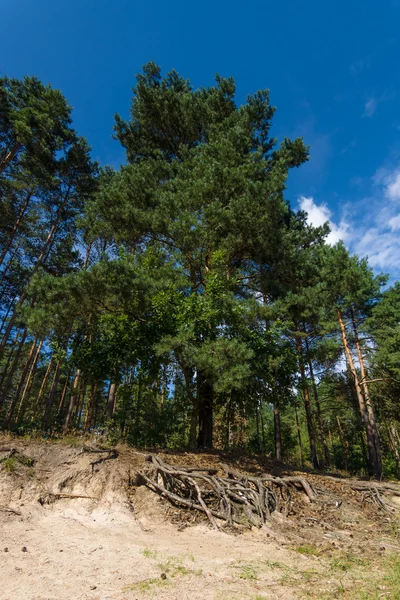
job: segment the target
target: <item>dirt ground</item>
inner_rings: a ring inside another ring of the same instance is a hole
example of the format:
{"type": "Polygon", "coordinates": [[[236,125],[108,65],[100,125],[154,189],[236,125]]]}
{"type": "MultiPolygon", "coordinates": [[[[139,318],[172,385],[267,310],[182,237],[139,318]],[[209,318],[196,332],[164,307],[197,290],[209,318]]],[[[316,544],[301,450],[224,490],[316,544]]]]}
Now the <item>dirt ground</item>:
{"type": "MultiPolygon", "coordinates": [[[[389,510],[379,509],[375,503],[366,501],[359,492],[353,492],[344,480],[307,474],[319,491],[320,500],[312,504],[300,491],[292,515],[274,514],[266,527],[244,531],[214,531],[202,517],[193,512],[177,509],[145,487],[134,486],[134,474],[144,466],[144,454],[121,446],[118,457],[94,463],[107,455],[82,452],[83,442],[73,444],[0,439],[0,558],[0,600],[62,600],[66,599],[117,600],[167,599],[172,600],[247,600],[309,598],[400,598],[400,590],[392,568],[399,570],[398,512],[394,498],[389,499],[389,510]],[[18,453],[10,457],[2,448],[16,448],[18,453]]],[[[164,453],[163,458],[173,464],[185,464],[217,466],[222,459],[247,472],[264,471],[282,474],[284,469],[271,461],[215,454],[164,453]]]]}

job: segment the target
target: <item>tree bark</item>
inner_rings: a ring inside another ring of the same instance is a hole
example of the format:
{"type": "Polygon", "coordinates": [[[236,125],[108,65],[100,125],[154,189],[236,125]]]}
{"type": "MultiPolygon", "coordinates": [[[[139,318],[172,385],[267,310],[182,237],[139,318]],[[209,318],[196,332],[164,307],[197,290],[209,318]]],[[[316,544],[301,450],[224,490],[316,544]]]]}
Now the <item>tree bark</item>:
{"type": "Polygon", "coordinates": [[[299,445],[300,459],[301,465],[303,468],[304,464],[304,458],[302,442],[300,426],[299,422],[298,411],[297,403],[295,403],[295,413],[296,423],[298,438],[299,445]]]}
{"type": "Polygon", "coordinates": [[[337,316],[341,331],[343,344],[349,367],[353,377],[361,417],[365,428],[367,441],[368,453],[368,466],[369,474],[376,477],[378,476],[377,460],[374,440],[373,431],[369,419],[362,391],[360,386],[356,369],[347,338],[347,335],[342,316],[339,309],[337,309],[337,316]]]}
{"type": "Polygon", "coordinates": [[[12,382],[13,377],[18,365],[18,361],[24,345],[27,335],[27,331],[28,330],[24,329],[21,341],[20,341],[15,355],[13,361],[11,368],[4,386],[2,386],[2,392],[1,396],[0,405],[3,404],[6,399],[9,388],[12,382]]]}
{"type": "Polygon", "coordinates": [[[67,413],[64,425],[63,431],[64,435],[66,434],[69,429],[73,413],[78,396],[78,390],[81,373],[81,369],[77,369],[74,380],[73,385],[72,392],[67,413]]]}
{"type": "Polygon", "coordinates": [[[364,359],[362,352],[353,310],[351,308],[351,316],[356,346],[360,368],[361,381],[360,383],[363,393],[369,421],[372,429],[376,456],[376,476],[380,479],[382,476],[383,471],[382,458],[380,443],[380,439],[377,427],[374,410],[368,386],[364,359]]]}
{"type": "Polygon", "coordinates": [[[39,358],[43,343],[43,337],[39,343],[27,380],[26,384],[23,391],[19,405],[17,415],[17,423],[20,419],[22,421],[24,417],[25,411],[25,406],[24,404],[25,398],[30,391],[32,386],[35,374],[37,363],[39,358]]]}
{"type": "Polygon", "coordinates": [[[206,374],[201,371],[197,371],[197,389],[198,411],[199,427],[197,443],[198,448],[213,448],[213,389],[210,381],[206,374]]]}
{"type": "Polygon", "coordinates": [[[49,429],[51,417],[52,408],[54,403],[55,396],[57,389],[59,380],[61,373],[61,363],[62,362],[58,361],[56,367],[50,391],[46,405],[45,411],[43,419],[43,431],[47,431],[49,429]]]}
{"type": "Polygon", "coordinates": [[[4,350],[13,327],[18,312],[18,308],[23,304],[27,296],[29,281],[43,263],[48,250],[51,244],[61,218],[62,209],[63,209],[68,199],[70,189],[69,187],[64,199],[57,212],[55,220],[52,225],[42,248],[39,256],[30,274],[28,281],[15,306],[15,309],[10,319],[0,345],[0,355],[4,350]]]}
{"type": "Polygon", "coordinates": [[[309,439],[311,459],[314,468],[318,470],[319,466],[316,445],[315,432],[313,422],[310,399],[303,358],[302,346],[302,342],[300,338],[297,338],[296,343],[298,353],[298,357],[301,379],[301,387],[302,391],[307,424],[309,439]]]}
{"type": "Polygon", "coordinates": [[[325,427],[322,416],[318,390],[315,378],[314,373],[312,362],[309,352],[309,346],[308,341],[306,338],[307,361],[308,361],[310,376],[312,384],[313,392],[315,403],[317,415],[317,419],[322,443],[324,452],[325,466],[330,467],[330,454],[328,445],[326,437],[326,432],[325,427]]]}
{"type": "Polygon", "coordinates": [[[278,407],[274,407],[274,431],[275,453],[275,457],[277,461],[282,462],[282,445],[281,426],[280,411],[278,407]]]}
{"type": "Polygon", "coordinates": [[[22,370],[21,376],[15,393],[12,401],[9,407],[6,418],[4,422],[4,427],[8,427],[13,417],[14,413],[16,407],[23,387],[25,383],[26,378],[30,369],[31,363],[34,356],[35,351],[38,338],[38,335],[36,335],[31,346],[24,368],[22,370]]]}
{"type": "Polygon", "coordinates": [[[117,385],[114,381],[110,385],[108,396],[106,414],[106,423],[109,424],[112,420],[114,412],[116,395],[117,389],[117,385]]]}

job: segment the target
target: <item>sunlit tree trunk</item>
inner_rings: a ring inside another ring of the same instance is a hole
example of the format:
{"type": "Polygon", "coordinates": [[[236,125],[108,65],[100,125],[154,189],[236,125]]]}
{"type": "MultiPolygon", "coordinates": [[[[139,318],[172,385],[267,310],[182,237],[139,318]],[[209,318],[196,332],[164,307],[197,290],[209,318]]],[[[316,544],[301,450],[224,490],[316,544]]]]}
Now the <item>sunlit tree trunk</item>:
{"type": "Polygon", "coordinates": [[[378,476],[377,460],[374,440],[373,431],[369,419],[365,403],[354,362],[348,342],[346,330],[341,313],[337,309],[337,316],[341,331],[343,344],[348,364],[352,374],[360,412],[362,421],[364,425],[367,439],[368,455],[368,467],[370,475],[378,476]]]}
{"type": "Polygon", "coordinates": [[[364,358],[362,352],[356,323],[353,310],[351,310],[351,316],[355,341],[360,368],[361,379],[360,384],[364,396],[369,422],[371,426],[375,449],[376,459],[376,477],[381,478],[383,470],[380,443],[380,439],[377,427],[374,410],[368,386],[364,358]]]}
{"type": "Polygon", "coordinates": [[[274,407],[274,431],[275,453],[275,457],[277,461],[282,461],[282,445],[281,424],[280,411],[278,407],[274,407]]]}
{"type": "Polygon", "coordinates": [[[310,448],[311,459],[314,468],[318,470],[319,466],[317,454],[315,432],[313,422],[309,392],[305,371],[302,347],[302,342],[300,338],[297,338],[296,343],[298,355],[298,359],[301,378],[301,386],[306,417],[310,448]]]}
{"type": "Polygon", "coordinates": [[[328,445],[326,437],[326,432],[325,427],[322,416],[320,403],[317,384],[316,383],[312,361],[309,352],[309,346],[307,338],[305,341],[306,345],[307,355],[307,359],[309,368],[310,376],[312,384],[317,416],[318,424],[322,443],[324,452],[325,463],[326,467],[330,465],[330,454],[328,445]]]}

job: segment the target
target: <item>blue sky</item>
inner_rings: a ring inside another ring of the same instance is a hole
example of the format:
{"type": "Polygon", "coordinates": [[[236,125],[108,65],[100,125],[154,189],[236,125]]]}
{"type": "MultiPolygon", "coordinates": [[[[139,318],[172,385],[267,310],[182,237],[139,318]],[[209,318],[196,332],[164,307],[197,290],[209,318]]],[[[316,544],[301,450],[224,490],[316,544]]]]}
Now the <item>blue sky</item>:
{"type": "Polygon", "coordinates": [[[250,93],[268,87],[277,110],[273,132],[278,138],[300,136],[311,146],[311,162],[290,174],[287,193],[293,207],[305,207],[314,225],[330,219],[332,228],[331,241],[342,238],[352,251],[369,256],[371,265],[378,271],[390,272],[392,279],[400,278],[400,36],[400,0],[335,0],[249,0],[245,2],[220,0],[196,2],[179,0],[139,2],[135,0],[35,0],[3,0],[1,8],[3,26],[0,41],[0,73],[15,77],[32,74],[62,90],[74,108],[74,126],[92,144],[94,157],[102,163],[117,165],[125,159],[118,143],[111,138],[114,113],[128,115],[134,76],[148,60],[155,60],[165,71],[174,68],[198,86],[211,85],[215,73],[236,78],[238,103],[250,93]]]}

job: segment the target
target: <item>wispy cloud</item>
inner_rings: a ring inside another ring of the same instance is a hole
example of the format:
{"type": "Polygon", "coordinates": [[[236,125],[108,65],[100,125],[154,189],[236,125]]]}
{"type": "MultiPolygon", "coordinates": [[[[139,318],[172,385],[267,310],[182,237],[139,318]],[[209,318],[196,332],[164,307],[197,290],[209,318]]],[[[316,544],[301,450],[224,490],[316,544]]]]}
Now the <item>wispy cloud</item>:
{"type": "Polygon", "coordinates": [[[369,195],[341,208],[341,216],[336,221],[332,219],[332,212],[326,203],[319,203],[312,197],[299,197],[299,207],[308,213],[308,221],[315,226],[320,226],[328,221],[331,229],[327,242],[332,245],[341,239],[351,251],[362,257],[368,257],[369,263],[376,271],[389,271],[393,279],[400,279],[400,212],[399,208],[400,198],[400,166],[379,168],[370,180],[369,195]]]}
{"type": "Polygon", "coordinates": [[[385,91],[382,95],[378,97],[374,95],[368,97],[364,104],[364,111],[362,117],[370,118],[375,114],[379,104],[385,101],[392,100],[395,96],[395,92],[388,93],[385,91]]]}
{"type": "Polygon", "coordinates": [[[371,117],[375,114],[378,103],[378,101],[375,97],[371,97],[365,102],[364,107],[364,112],[362,116],[365,117],[371,117]]]}
{"type": "Polygon", "coordinates": [[[332,212],[326,204],[316,204],[313,197],[305,197],[303,196],[299,198],[299,207],[308,214],[308,222],[316,227],[323,226],[327,221],[331,230],[327,237],[327,242],[332,245],[336,244],[337,242],[341,240],[345,241],[348,236],[349,225],[342,219],[339,224],[337,224],[331,220],[332,212]]]}

